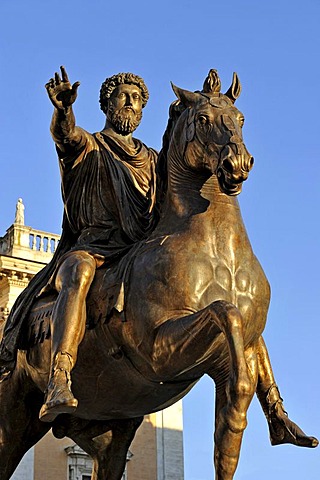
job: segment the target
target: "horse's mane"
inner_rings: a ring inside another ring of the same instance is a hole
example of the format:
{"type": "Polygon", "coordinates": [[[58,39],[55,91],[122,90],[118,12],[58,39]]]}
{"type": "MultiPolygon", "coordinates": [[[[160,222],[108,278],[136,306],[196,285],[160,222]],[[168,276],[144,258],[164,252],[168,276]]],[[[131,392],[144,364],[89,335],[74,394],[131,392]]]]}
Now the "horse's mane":
{"type": "Polygon", "coordinates": [[[163,135],[162,140],[162,147],[158,157],[157,167],[156,171],[157,175],[157,202],[158,208],[160,212],[166,196],[167,191],[168,183],[167,157],[170,143],[173,131],[176,125],[177,121],[186,107],[179,100],[175,100],[170,106],[169,111],[169,117],[166,129],[163,135]]]}

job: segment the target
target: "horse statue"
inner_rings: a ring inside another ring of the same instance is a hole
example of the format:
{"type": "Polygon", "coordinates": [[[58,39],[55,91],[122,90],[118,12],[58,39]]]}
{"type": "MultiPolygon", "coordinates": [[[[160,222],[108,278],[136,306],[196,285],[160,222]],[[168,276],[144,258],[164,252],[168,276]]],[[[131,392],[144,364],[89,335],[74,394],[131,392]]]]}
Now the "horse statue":
{"type": "MultiPolygon", "coordinates": [[[[18,353],[17,365],[10,379],[0,383],[0,479],[8,480],[26,451],[39,441],[51,427],[56,437],[69,436],[94,459],[92,480],[120,480],[124,471],[127,451],[144,415],[168,407],[183,397],[205,373],[216,383],[214,461],[217,480],[232,480],[236,471],[243,433],[246,426],[246,413],[255,391],[267,416],[272,444],[287,443],[315,447],[318,443],[315,438],[306,436],[286,415],[273,376],[262,334],[265,326],[270,295],[269,284],[250,244],[236,198],[253,165],[253,160],[242,139],[243,114],[233,105],[240,93],[240,84],[236,73],[227,94],[220,93],[220,79],[213,69],[205,81],[202,92],[191,92],[172,86],[178,99],[172,106],[162,156],[167,174],[167,190],[159,223],[149,238],[136,246],[125,274],[123,310],[114,308],[106,315],[107,309],[103,302],[103,284],[106,276],[103,268],[98,270],[87,300],[88,322],[95,326],[87,330],[79,349],[78,361],[72,373],[73,391],[80,404],[73,415],[60,414],[52,423],[41,422],[38,417],[50,371],[50,345],[48,330],[38,328],[42,333],[28,339],[29,345],[18,353]]],[[[36,299],[29,315],[30,325],[36,318],[43,323],[46,316],[40,314],[54,304],[55,296],[36,299]]]]}

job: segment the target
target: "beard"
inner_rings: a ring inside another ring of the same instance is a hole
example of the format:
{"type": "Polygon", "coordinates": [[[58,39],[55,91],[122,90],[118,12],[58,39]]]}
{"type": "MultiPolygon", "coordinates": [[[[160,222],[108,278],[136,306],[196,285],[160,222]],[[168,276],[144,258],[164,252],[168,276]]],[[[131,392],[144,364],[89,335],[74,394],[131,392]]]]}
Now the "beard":
{"type": "Polygon", "coordinates": [[[131,133],[136,130],[140,123],[142,116],[142,112],[136,114],[131,107],[123,107],[117,110],[113,110],[109,108],[108,115],[107,114],[108,119],[111,123],[116,131],[118,133],[122,135],[127,135],[131,133]]]}

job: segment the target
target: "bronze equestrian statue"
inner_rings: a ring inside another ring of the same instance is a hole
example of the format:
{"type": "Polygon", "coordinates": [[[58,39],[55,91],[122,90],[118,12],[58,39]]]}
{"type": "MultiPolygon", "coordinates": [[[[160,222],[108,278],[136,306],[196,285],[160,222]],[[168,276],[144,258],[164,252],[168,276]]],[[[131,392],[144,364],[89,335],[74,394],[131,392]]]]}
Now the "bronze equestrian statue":
{"type": "Polygon", "coordinates": [[[253,165],[253,160],[242,141],[243,116],[233,104],[241,92],[237,75],[226,94],[221,93],[220,80],[215,70],[210,71],[201,92],[189,92],[173,86],[178,99],[171,107],[163,148],[159,156],[132,137],[132,132],[124,129],[135,116],[138,123],[144,100],[143,85],[132,78],[111,86],[105,110],[107,118],[105,130],[93,136],[75,126],[71,105],[75,101],[78,81],[72,87],[63,68],[61,78],[57,73],[46,87],[56,108],[51,126],[60,161],[65,208],[64,229],[59,254],[34,281],[17,305],[6,327],[1,353],[3,367],[0,388],[0,474],[2,480],[8,480],[25,452],[51,428],[57,437],[67,435],[94,458],[93,480],[120,480],[125,466],[126,452],[144,415],[165,408],[184,396],[206,372],[216,383],[214,462],[217,480],[232,480],[237,466],[248,406],[256,392],[267,419],[272,444],[291,443],[299,446],[316,447],[319,442],[313,437],[308,437],[286,414],[274,377],[262,333],[265,325],[270,295],[268,282],[249,242],[236,198],[253,165]],[[144,153],[136,162],[127,153],[129,147],[144,153]],[[131,212],[132,189],[139,199],[138,211],[131,212]],[[109,110],[108,101],[120,112],[120,126],[109,110]],[[122,200],[120,183],[128,197],[122,200]],[[111,191],[101,191],[104,183],[111,191]]]}

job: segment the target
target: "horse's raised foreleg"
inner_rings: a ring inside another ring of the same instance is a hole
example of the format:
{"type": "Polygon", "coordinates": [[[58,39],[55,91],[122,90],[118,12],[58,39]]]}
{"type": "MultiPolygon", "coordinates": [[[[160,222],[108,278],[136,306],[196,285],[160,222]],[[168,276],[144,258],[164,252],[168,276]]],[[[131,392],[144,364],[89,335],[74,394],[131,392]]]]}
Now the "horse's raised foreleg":
{"type": "Polygon", "coordinates": [[[266,417],[269,428],[271,444],[276,445],[287,443],[304,447],[316,447],[319,443],[316,438],[307,436],[294,422],[290,420],[284,408],[282,399],[275,381],[267,349],[264,340],[260,337],[258,343],[257,351],[258,357],[258,375],[257,395],[266,417]]]}
{"type": "MultiPolygon", "coordinates": [[[[210,358],[212,367],[212,357],[228,356],[227,346],[232,360],[236,367],[234,371],[235,381],[241,381],[242,375],[246,381],[248,376],[246,362],[244,356],[243,335],[242,318],[240,312],[234,305],[224,301],[216,301],[200,311],[193,314],[168,320],[160,325],[157,329],[153,344],[152,365],[156,373],[165,380],[173,378],[204,363],[210,358]]],[[[202,374],[206,372],[203,366],[202,374]]]]}
{"type": "Polygon", "coordinates": [[[246,414],[256,388],[257,379],[256,354],[255,349],[245,351],[243,333],[243,321],[239,310],[232,304],[222,301],[217,301],[195,314],[168,321],[161,325],[157,333],[154,345],[154,364],[157,368],[156,372],[164,377],[170,372],[179,375],[200,365],[204,362],[207,368],[206,372],[215,380],[218,386],[218,396],[215,439],[215,464],[217,480],[232,480],[238,461],[243,432],[247,423],[246,414]]]}
{"type": "Polygon", "coordinates": [[[53,432],[59,439],[66,435],[73,440],[85,451],[92,457],[94,463],[91,480],[121,480],[125,469],[128,450],[137,430],[143,421],[143,417],[128,419],[104,421],[87,421],[64,415],[57,419],[57,423],[53,428],[53,432]]]}

